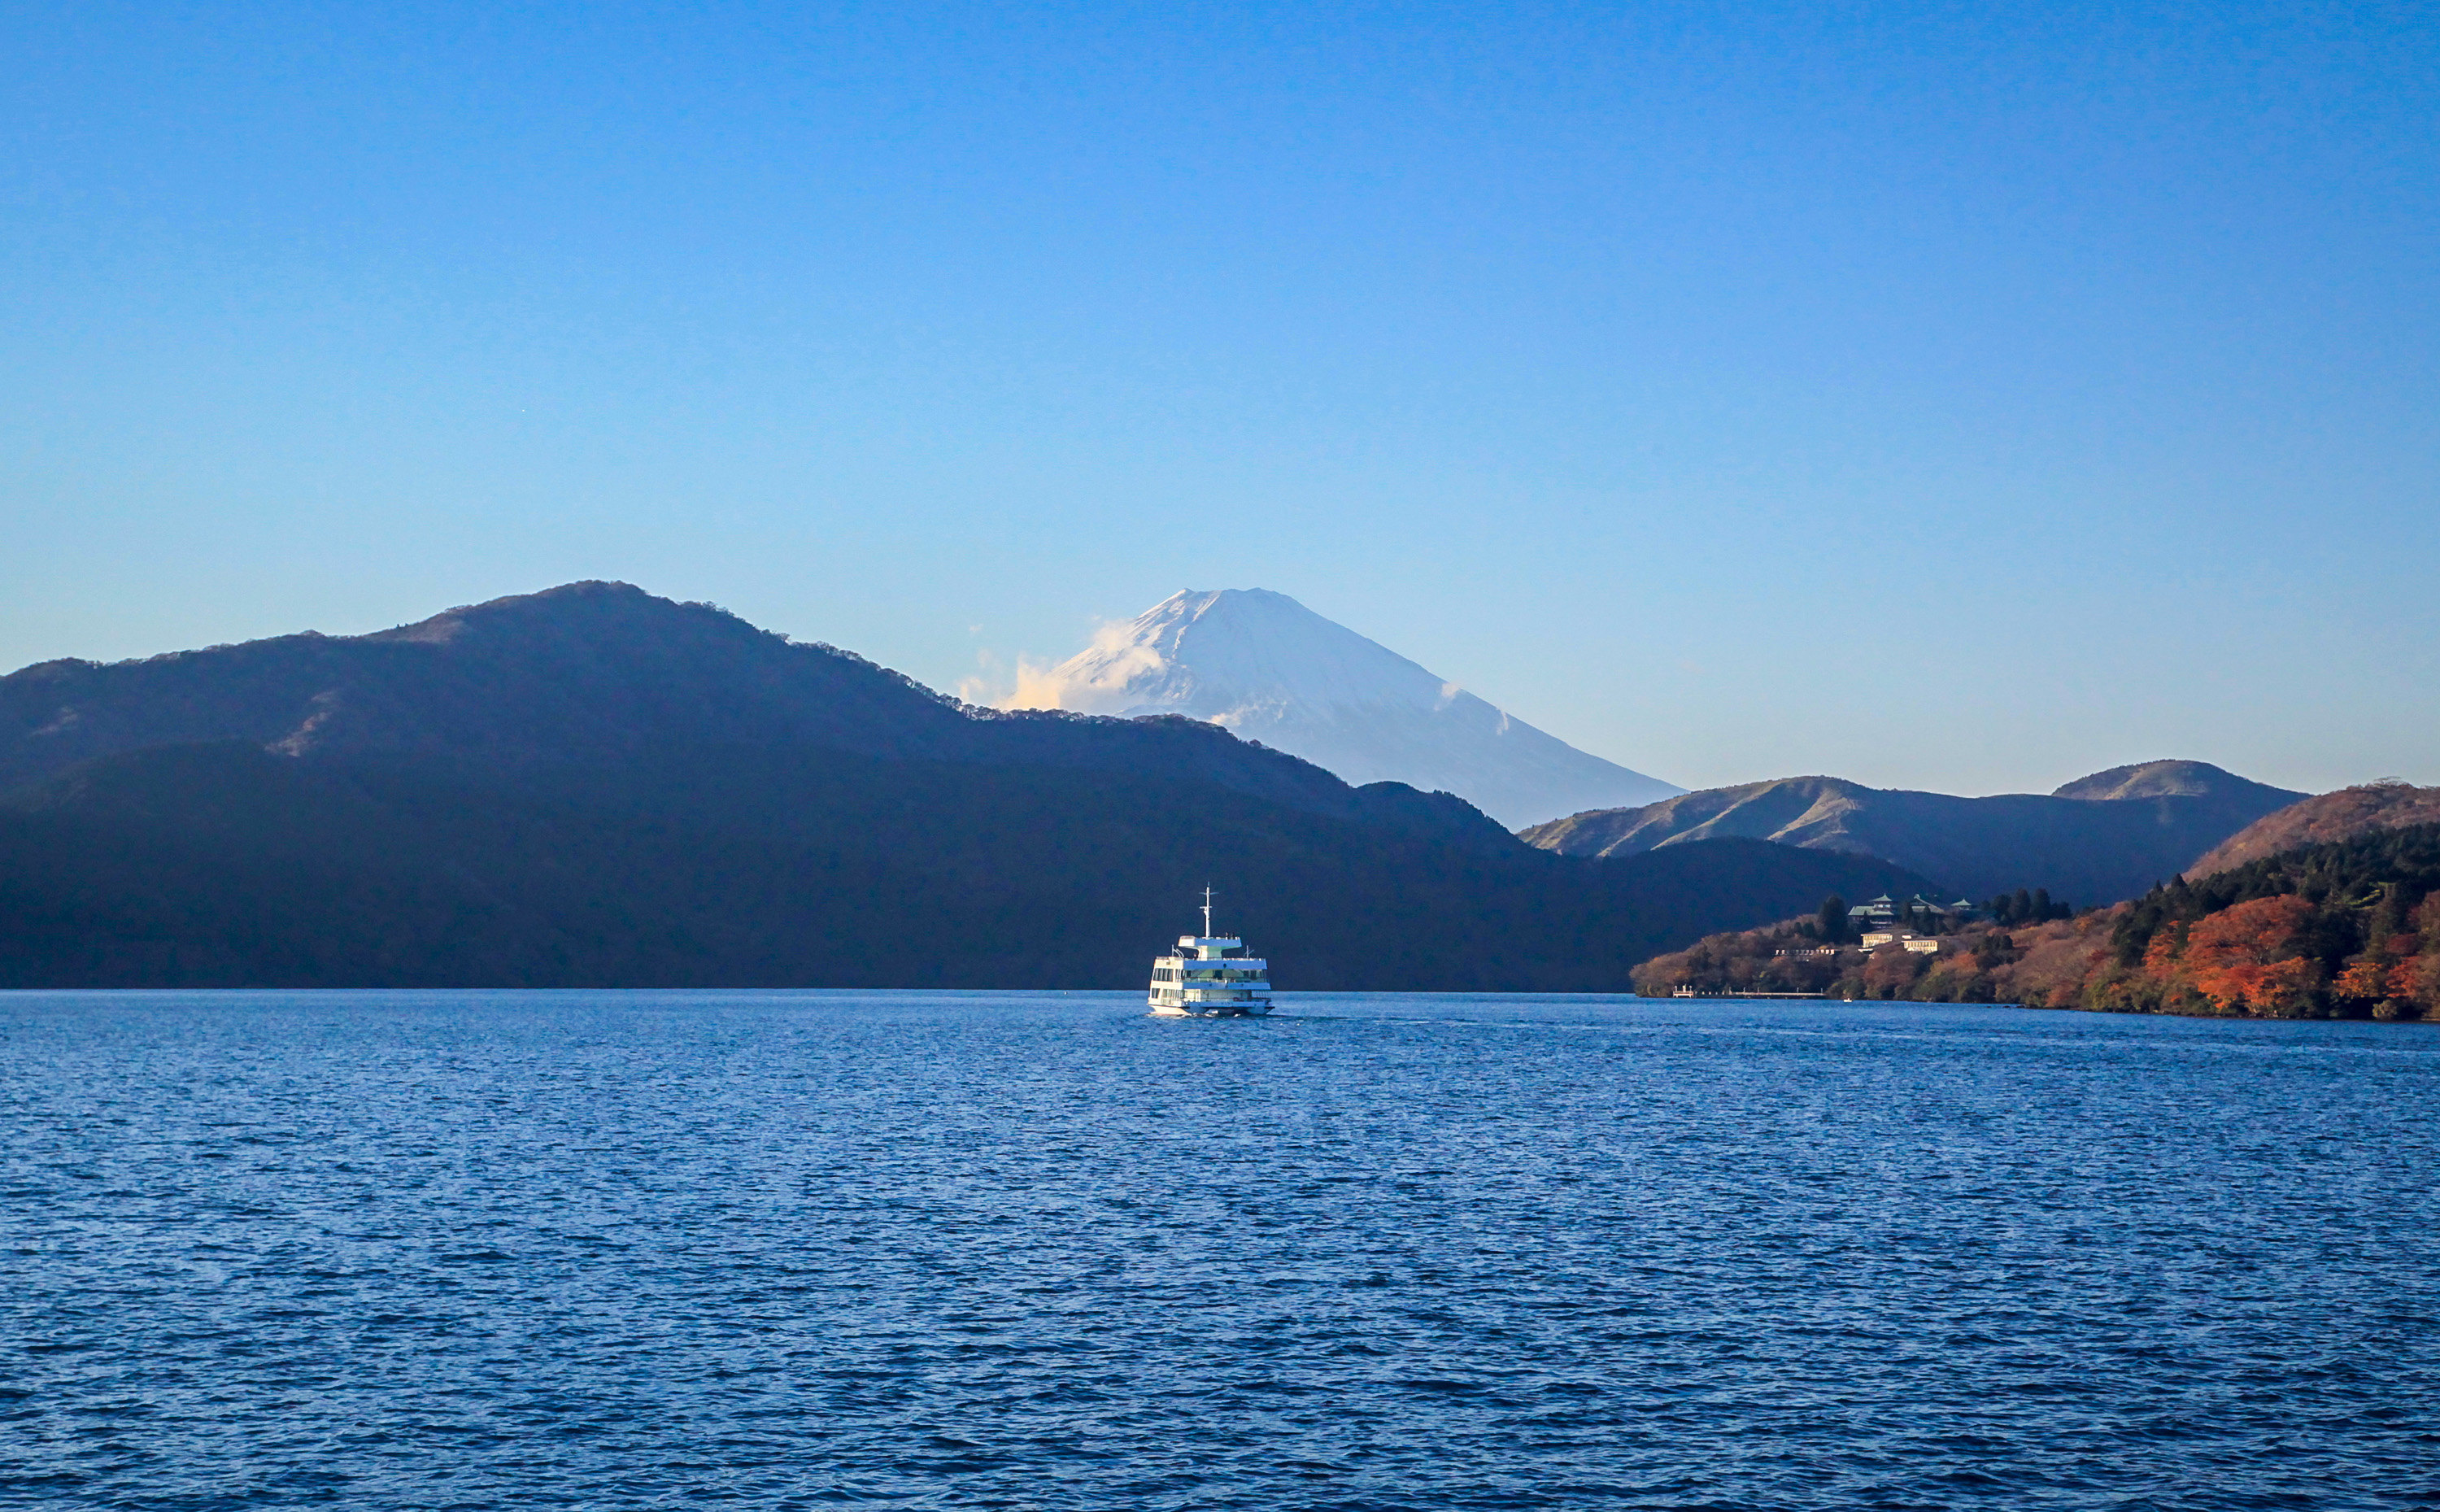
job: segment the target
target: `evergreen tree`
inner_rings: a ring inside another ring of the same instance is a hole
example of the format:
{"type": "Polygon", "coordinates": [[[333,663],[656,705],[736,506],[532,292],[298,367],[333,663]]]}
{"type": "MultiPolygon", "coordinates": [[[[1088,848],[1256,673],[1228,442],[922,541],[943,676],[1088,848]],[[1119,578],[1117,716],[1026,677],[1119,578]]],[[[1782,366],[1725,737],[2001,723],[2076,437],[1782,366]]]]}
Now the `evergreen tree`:
{"type": "Polygon", "coordinates": [[[2380,902],[2375,909],[2367,930],[2369,941],[2376,944],[2384,943],[2392,936],[2408,931],[2412,906],[2403,882],[2392,881],[2384,886],[2380,902]]]}

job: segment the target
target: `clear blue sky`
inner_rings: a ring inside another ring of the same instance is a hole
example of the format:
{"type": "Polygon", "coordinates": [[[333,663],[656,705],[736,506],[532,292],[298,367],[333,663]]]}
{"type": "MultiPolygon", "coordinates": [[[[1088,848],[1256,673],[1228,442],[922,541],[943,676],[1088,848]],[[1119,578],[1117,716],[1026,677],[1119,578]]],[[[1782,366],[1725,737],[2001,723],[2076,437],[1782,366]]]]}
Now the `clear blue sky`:
{"type": "Polygon", "coordinates": [[[2385,774],[2440,783],[2440,11],[2428,5],[1335,6],[524,5],[0,6],[0,663],[129,656],[306,628],[353,632],[579,577],[617,577],[857,650],[942,688],[1078,650],[1092,627],[1185,587],[1277,587],[1588,749],[1692,786],[1810,771],[1961,792],[2037,789],[2117,762],[2177,754],[2316,789],[2385,774]]]}

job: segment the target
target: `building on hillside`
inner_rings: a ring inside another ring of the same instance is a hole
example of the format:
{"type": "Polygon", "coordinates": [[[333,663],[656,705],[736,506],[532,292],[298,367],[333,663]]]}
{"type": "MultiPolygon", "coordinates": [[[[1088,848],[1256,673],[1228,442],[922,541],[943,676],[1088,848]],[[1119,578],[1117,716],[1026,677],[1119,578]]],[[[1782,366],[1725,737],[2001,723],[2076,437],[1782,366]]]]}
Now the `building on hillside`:
{"type": "Polygon", "coordinates": [[[1924,925],[1935,927],[1942,923],[1961,923],[1976,917],[1980,910],[1968,900],[1961,898],[1945,906],[1919,893],[1901,901],[1883,894],[1851,909],[1849,918],[1856,925],[1897,926],[1902,923],[1920,921],[1924,925]]]}
{"type": "Polygon", "coordinates": [[[1937,940],[1909,931],[1872,931],[1861,935],[1861,946],[1868,951],[1892,943],[1900,944],[1908,952],[1921,954],[1936,954],[1940,947],[1937,940]]]}
{"type": "Polygon", "coordinates": [[[1898,916],[1899,907],[1887,893],[1853,907],[1849,915],[1851,923],[1866,923],[1884,924],[1892,922],[1898,916]]]}

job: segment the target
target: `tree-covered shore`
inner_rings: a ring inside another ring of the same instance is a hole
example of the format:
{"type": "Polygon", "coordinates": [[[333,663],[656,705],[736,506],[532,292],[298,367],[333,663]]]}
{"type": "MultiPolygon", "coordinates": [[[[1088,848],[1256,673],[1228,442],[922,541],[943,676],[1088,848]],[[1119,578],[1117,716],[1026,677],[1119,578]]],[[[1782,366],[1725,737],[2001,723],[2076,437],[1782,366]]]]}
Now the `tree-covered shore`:
{"type": "Polygon", "coordinates": [[[1896,940],[1864,950],[1838,906],[1816,917],[1711,937],[1637,966],[1634,982],[1641,993],[1819,992],[1837,999],[2019,1002],[2028,1006],[2182,1015],[2440,1021],[2440,825],[2424,825],[2302,848],[2189,882],[2178,878],[2131,902],[2036,923],[1985,917],[1929,937],[1935,949],[1909,951],[1896,940]]]}

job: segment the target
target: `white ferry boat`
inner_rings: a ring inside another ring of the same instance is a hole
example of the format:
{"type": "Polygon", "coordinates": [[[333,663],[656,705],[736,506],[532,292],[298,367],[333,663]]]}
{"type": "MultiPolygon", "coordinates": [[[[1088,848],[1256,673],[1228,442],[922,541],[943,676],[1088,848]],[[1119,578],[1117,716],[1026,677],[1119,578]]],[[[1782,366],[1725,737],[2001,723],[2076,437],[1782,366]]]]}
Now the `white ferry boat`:
{"type": "Polygon", "coordinates": [[[1265,960],[1228,954],[1244,947],[1241,938],[1213,936],[1211,922],[1211,889],[1205,889],[1202,935],[1179,937],[1176,953],[1156,958],[1148,1000],[1154,1017],[1247,1017],[1272,1012],[1265,960]]]}

